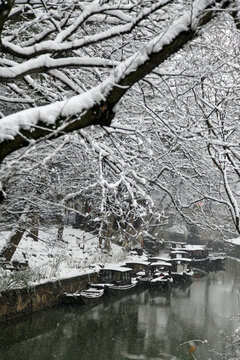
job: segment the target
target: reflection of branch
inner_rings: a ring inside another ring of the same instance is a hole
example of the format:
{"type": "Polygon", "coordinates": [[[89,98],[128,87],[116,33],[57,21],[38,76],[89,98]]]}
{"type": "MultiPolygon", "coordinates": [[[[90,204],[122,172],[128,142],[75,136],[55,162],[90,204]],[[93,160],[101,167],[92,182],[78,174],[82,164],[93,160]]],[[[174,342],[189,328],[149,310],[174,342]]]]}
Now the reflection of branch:
{"type": "MultiPolygon", "coordinates": [[[[172,355],[163,353],[158,354],[162,356],[165,357],[160,359],[163,360],[169,358],[171,359],[169,360],[178,360],[180,359],[172,355]]],[[[149,360],[152,359],[154,358],[150,358],[149,360]]],[[[156,359],[155,357],[154,359],[156,359]]]]}
{"type": "Polygon", "coordinates": [[[142,355],[138,355],[130,354],[124,352],[124,353],[121,354],[128,359],[146,360],[144,359],[146,359],[146,356],[142,355]]]}
{"type": "Polygon", "coordinates": [[[178,358],[172,355],[168,354],[158,354],[165,357],[148,357],[142,354],[130,354],[123,352],[122,354],[125,358],[129,359],[138,360],[163,360],[170,357],[171,359],[172,360],[178,360],[178,358]]]}
{"type": "Polygon", "coordinates": [[[182,347],[181,346],[191,343],[192,342],[196,343],[194,342],[199,342],[203,344],[206,343],[208,343],[207,339],[203,340],[198,339],[196,340],[190,340],[180,344],[178,347],[182,347]]]}

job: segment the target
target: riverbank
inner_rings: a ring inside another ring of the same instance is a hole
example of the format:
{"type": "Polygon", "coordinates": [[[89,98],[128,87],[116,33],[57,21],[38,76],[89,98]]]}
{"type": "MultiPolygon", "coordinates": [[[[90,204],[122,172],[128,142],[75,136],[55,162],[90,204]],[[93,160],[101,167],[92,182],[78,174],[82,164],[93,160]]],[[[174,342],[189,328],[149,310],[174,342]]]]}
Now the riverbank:
{"type": "MultiPolygon", "coordinates": [[[[106,252],[104,245],[100,248],[98,238],[90,233],[87,233],[79,229],[76,229],[70,226],[64,226],[62,242],[57,240],[57,228],[43,228],[39,229],[38,241],[35,241],[25,233],[18,246],[11,260],[22,263],[27,262],[28,266],[22,280],[19,272],[15,282],[13,278],[8,283],[3,281],[12,273],[0,268],[0,291],[9,288],[10,283],[13,288],[16,281],[16,287],[36,284],[45,281],[55,280],[60,278],[80,275],[90,271],[99,271],[99,264],[114,263],[122,261],[126,258],[127,254],[122,247],[112,243],[110,248],[106,252]]],[[[11,232],[0,232],[0,250],[4,245],[10,233],[11,232]]]]}
{"type": "MultiPolygon", "coordinates": [[[[46,308],[58,305],[59,297],[64,291],[69,292],[73,292],[86,287],[87,282],[95,282],[96,274],[102,265],[122,262],[128,260],[132,260],[139,257],[134,254],[128,254],[122,247],[112,243],[108,251],[103,247],[99,246],[98,238],[79,229],[75,229],[70,226],[65,226],[63,234],[63,241],[59,242],[56,239],[57,230],[53,228],[49,229],[43,229],[39,231],[39,240],[36,242],[26,234],[22,239],[16,251],[12,260],[22,262],[28,262],[28,268],[18,271],[11,271],[7,269],[0,268],[0,322],[8,321],[46,308]]],[[[0,250],[9,236],[9,232],[2,232],[0,235],[0,250]]]]}
{"type": "Polygon", "coordinates": [[[120,298],[110,298],[93,308],[79,307],[66,307],[62,306],[55,309],[41,311],[13,323],[1,325],[0,338],[1,360],[14,360],[21,353],[21,360],[28,360],[53,359],[64,360],[73,359],[90,360],[98,358],[100,353],[105,360],[115,359],[120,360],[134,358],[172,358],[180,360],[192,359],[192,353],[189,353],[189,342],[194,340],[196,347],[194,355],[197,360],[210,359],[214,360],[225,359],[239,359],[239,314],[240,262],[228,258],[226,262],[226,271],[212,272],[205,277],[197,279],[187,288],[174,288],[167,294],[147,290],[120,298]]]}
{"type": "Polygon", "coordinates": [[[59,305],[60,297],[64,292],[68,292],[72,293],[78,290],[86,287],[87,283],[92,282],[96,282],[97,278],[97,272],[91,272],[89,273],[73,277],[59,279],[54,281],[49,281],[34,286],[8,290],[0,292],[0,323],[13,320],[19,319],[19,318],[32,313],[59,305]]]}

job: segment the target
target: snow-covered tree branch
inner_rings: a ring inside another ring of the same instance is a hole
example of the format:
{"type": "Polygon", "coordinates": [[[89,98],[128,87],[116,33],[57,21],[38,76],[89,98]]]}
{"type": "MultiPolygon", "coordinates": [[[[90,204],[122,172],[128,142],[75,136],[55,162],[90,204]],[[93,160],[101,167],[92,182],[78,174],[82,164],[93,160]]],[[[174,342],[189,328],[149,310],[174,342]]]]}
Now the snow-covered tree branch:
{"type": "Polygon", "coordinates": [[[238,1],[226,1],[198,0],[187,3],[166,0],[158,1],[52,1],[16,0],[9,9],[7,17],[2,18],[0,73],[0,170],[1,214],[15,223],[23,212],[26,202],[41,221],[62,222],[63,214],[71,211],[100,226],[100,238],[110,236],[109,226],[116,229],[127,238],[134,233],[134,227],[137,222],[140,230],[149,229],[150,218],[162,225],[170,216],[179,221],[185,220],[189,227],[196,226],[214,231],[226,229],[227,216],[231,215],[235,228],[239,231],[238,218],[239,198],[238,179],[240,174],[238,145],[239,73],[239,33],[237,23],[238,1]],[[220,220],[219,211],[225,214],[220,220]]]}
{"type": "MultiPolygon", "coordinates": [[[[3,118],[0,123],[0,161],[9,154],[23,146],[27,146],[32,141],[43,137],[54,138],[66,133],[92,125],[110,125],[115,113],[115,107],[126,92],[130,88],[185,45],[198,34],[199,28],[209,21],[212,17],[213,13],[210,8],[215,5],[213,1],[198,0],[194,3],[192,8],[147,43],[139,50],[125,60],[113,70],[109,76],[97,86],[79,95],[51,104],[39,106],[12,114],[3,118]]],[[[35,69],[55,68],[60,67],[71,61],[67,59],[54,59],[41,57],[36,59],[10,67],[2,71],[2,81],[5,75],[7,82],[11,72],[16,77],[30,73],[35,69]]],[[[63,40],[72,34],[76,27],[72,25],[70,30],[58,34],[54,42],[45,42],[45,46],[40,43],[33,47],[34,53],[28,52],[27,48],[22,48],[23,53],[34,56],[44,52],[57,52],[57,48],[63,44],[63,40]]],[[[166,1],[150,6],[140,17],[142,18],[166,4],[166,1]]],[[[69,41],[63,51],[75,50],[75,41],[69,41]]],[[[80,65],[81,59],[73,60],[72,65],[80,65]]],[[[4,51],[8,50],[7,43],[2,39],[4,51]]],[[[90,6],[91,10],[96,6],[95,2],[90,6]]],[[[22,47],[13,44],[12,49],[22,47]]],[[[20,50],[14,54],[20,56],[20,50]]],[[[100,65],[96,59],[96,66],[100,65]]],[[[92,67],[94,61],[92,58],[92,67]]]]}

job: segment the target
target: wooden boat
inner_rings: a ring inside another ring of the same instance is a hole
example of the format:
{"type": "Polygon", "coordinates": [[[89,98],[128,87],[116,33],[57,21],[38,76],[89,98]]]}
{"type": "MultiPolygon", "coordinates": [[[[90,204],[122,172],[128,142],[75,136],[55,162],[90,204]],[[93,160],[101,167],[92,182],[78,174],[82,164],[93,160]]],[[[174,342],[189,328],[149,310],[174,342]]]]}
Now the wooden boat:
{"type": "Polygon", "coordinates": [[[154,260],[148,266],[148,271],[141,271],[136,274],[137,275],[138,287],[143,288],[149,288],[166,289],[170,287],[173,281],[173,279],[171,275],[171,271],[172,265],[170,261],[170,258],[168,262],[167,260],[166,262],[167,258],[155,257],[153,257],[148,260],[154,260]]]}
{"type": "Polygon", "coordinates": [[[154,278],[150,280],[149,285],[150,288],[154,288],[160,290],[166,290],[170,288],[173,281],[173,279],[169,277],[165,276],[157,276],[159,277],[154,277],[154,278]]]}
{"type": "Polygon", "coordinates": [[[190,269],[188,264],[183,260],[174,259],[172,262],[173,268],[173,272],[172,270],[171,275],[173,279],[173,285],[182,285],[191,284],[194,274],[194,272],[191,267],[190,269]]]}
{"type": "Polygon", "coordinates": [[[183,247],[174,249],[176,251],[171,251],[170,256],[172,258],[181,258],[190,259],[189,263],[191,259],[191,267],[192,267],[206,271],[213,271],[224,270],[225,258],[225,256],[216,254],[209,254],[209,249],[204,245],[191,245],[187,244],[189,245],[184,245],[183,247]]]}
{"type": "Polygon", "coordinates": [[[151,278],[152,278],[150,268],[150,263],[149,261],[145,261],[137,260],[135,261],[131,261],[126,263],[126,265],[127,267],[132,268],[132,281],[136,281],[137,283],[137,288],[143,288],[148,287],[148,283],[151,278]]]}
{"type": "Polygon", "coordinates": [[[192,259],[190,259],[188,253],[182,250],[175,250],[170,252],[170,260],[172,264],[172,270],[171,274],[173,278],[173,284],[176,285],[190,284],[192,281],[193,274],[194,274],[192,270],[192,259]]]}
{"type": "Polygon", "coordinates": [[[173,279],[171,275],[171,271],[172,265],[170,262],[164,261],[158,261],[150,264],[152,278],[149,283],[150,288],[154,287],[160,289],[166,289],[170,288],[171,284],[173,283],[173,279]]]}
{"type": "Polygon", "coordinates": [[[141,272],[146,274],[149,270],[150,261],[134,260],[136,261],[130,261],[126,262],[126,267],[131,268],[132,270],[131,276],[139,276],[136,274],[141,274],[141,272]]]}
{"type": "Polygon", "coordinates": [[[209,254],[209,249],[204,245],[191,245],[187,244],[189,245],[184,245],[184,247],[183,248],[175,249],[175,251],[182,251],[186,252],[187,256],[186,257],[192,260],[191,265],[192,267],[207,271],[213,271],[224,270],[225,258],[225,256],[221,255],[213,254],[209,254]]]}
{"type": "Polygon", "coordinates": [[[226,254],[216,253],[210,253],[209,256],[209,261],[208,270],[211,271],[221,271],[225,270],[225,264],[226,254]]]}
{"type": "Polygon", "coordinates": [[[116,285],[112,284],[108,284],[105,289],[105,290],[108,295],[121,296],[126,294],[135,289],[137,285],[137,282],[135,282],[130,284],[124,285],[118,284],[116,285]]]}
{"type": "Polygon", "coordinates": [[[131,291],[136,288],[137,281],[132,281],[131,272],[132,274],[132,269],[124,266],[114,265],[110,265],[106,267],[99,270],[99,283],[90,285],[99,289],[103,288],[107,295],[115,295],[119,296],[119,295],[123,296],[131,291]]]}
{"type": "Polygon", "coordinates": [[[104,293],[104,289],[98,289],[90,287],[91,288],[85,289],[87,290],[83,290],[78,294],[81,296],[82,300],[86,305],[94,303],[98,303],[103,299],[104,293]]]}
{"type": "Polygon", "coordinates": [[[94,305],[100,302],[102,299],[104,295],[104,289],[98,289],[90,287],[88,289],[73,293],[64,293],[63,296],[62,303],[66,304],[75,305],[94,305]]]}
{"type": "Polygon", "coordinates": [[[207,259],[209,255],[209,251],[205,245],[193,245],[187,244],[180,248],[176,248],[170,253],[174,253],[174,251],[180,253],[182,250],[188,256],[184,256],[195,261],[200,260],[200,261],[203,260],[207,259]]]}

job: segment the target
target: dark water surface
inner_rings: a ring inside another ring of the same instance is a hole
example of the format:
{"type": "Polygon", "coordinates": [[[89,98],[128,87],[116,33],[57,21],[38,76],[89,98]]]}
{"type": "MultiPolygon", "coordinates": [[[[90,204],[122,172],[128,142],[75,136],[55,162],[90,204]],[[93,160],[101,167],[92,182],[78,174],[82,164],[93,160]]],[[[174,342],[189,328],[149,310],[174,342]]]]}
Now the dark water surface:
{"type": "Polygon", "coordinates": [[[173,289],[170,294],[153,293],[146,291],[119,299],[107,301],[87,311],[85,307],[71,307],[45,311],[26,318],[13,324],[0,327],[0,360],[49,360],[53,359],[62,360],[114,360],[137,359],[152,360],[156,359],[183,360],[193,359],[202,360],[222,360],[239,358],[231,356],[236,350],[231,336],[240,325],[240,262],[228,258],[225,272],[211,273],[206,277],[194,281],[192,285],[185,289],[173,289]],[[193,356],[189,351],[187,342],[194,339],[197,346],[193,356]]]}

